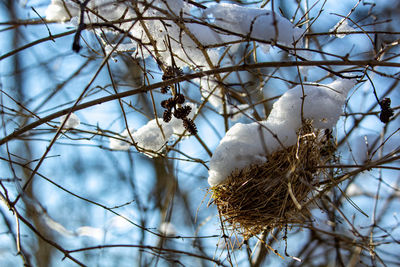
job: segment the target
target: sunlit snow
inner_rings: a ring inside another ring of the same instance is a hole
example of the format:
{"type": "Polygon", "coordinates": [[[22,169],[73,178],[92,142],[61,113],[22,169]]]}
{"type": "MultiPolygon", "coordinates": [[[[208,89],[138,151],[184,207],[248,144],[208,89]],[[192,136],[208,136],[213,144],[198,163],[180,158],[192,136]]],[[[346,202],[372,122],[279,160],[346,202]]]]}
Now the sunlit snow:
{"type": "MultiPolygon", "coordinates": [[[[78,116],[73,113],[71,113],[68,118],[63,127],[63,128],[68,129],[72,129],[77,128],[80,124],[80,120],[78,116]]],[[[60,117],[60,125],[63,124],[68,115],[69,114],[67,114],[60,117]]]]}
{"type": "Polygon", "coordinates": [[[224,182],[229,175],[236,169],[240,169],[253,164],[258,164],[266,162],[266,156],[271,153],[296,144],[297,140],[297,136],[296,132],[301,126],[302,122],[301,118],[302,102],[303,102],[303,118],[309,120],[313,120],[313,127],[323,129],[330,128],[335,125],[341,114],[349,90],[355,85],[356,81],[351,80],[340,79],[326,85],[318,84],[298,85],[285,93],[274,103],[273,108],[267,120],[248,124],[237,123],[228,131],[216,149],[211,159],[209,173],[208,181],[211,186],[214,186],[224,182]],[[301,99],[304,95],[304,103],[301,99]]]}

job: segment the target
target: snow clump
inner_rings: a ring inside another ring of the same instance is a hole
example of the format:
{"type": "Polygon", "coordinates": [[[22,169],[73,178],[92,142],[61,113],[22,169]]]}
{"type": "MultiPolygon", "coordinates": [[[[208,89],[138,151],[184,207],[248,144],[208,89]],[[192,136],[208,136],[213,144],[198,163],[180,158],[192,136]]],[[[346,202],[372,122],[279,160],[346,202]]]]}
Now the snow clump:
{"type": "MultiPolygon", "coordinates": [[[[349,25],[347,20],[340,20],[335,26],[330,29],[330,32],[354,32],[355,30],[354,28],[349,25]]],[[[343,38],[347,35],[344,33],[342,34],[336,34],[334,35],[339,38],[343,38]]]]}
{"type": "MultiPolygon", "coordinates": [[[[117,150],[124,151],[129,150],[131,143],[129,140],[131,139],[130,137],[127,129],[126,129],[117,137],[119,138],[111,137],[113,138],[109,138],[109,148],[113,150],[117,150]]],[[[134,129],[130,129],[129,132],[132,134],[134,131],[134,129]]]]}
{"type": "MultiPolygon", "coordinates": [[[[276,13],[262,8],[248,8],[233,4],[222,3],[222,4],[213,5],[206,10],[206,14],[212,16],[215,20],[213,24],[226,30],[234,33],[246,36],[250,33],[250,37],[267,42],[274,42],[293,47],[294,42],[299,41],[301,46],[301,36],[306,32],[302,29],[295,27],[290,21],[276,13]]],[[[230,33],[222,34],[219,35],[220,39],[224,39],[227,41],[232,41],[232,37],[230,33]]],[[[235,38],[239,40],[243,38],[235,38]]]]}
{"type": "Polygon", "coordinates": [[[50,21],[54,21],[61,22],[69,21],[72,17],[80,15],[79,14],[79,6],[69,0],[52,0],[45,12],[46,19],[50,21]]]}
{"type": "MultiPolygon", "coordinates": [[[[77,128],[80,124],[80,120],[78,116],[73,113],[71,113],[68,118],[63,127],[65,129],[72,129],[77,128]]],[[[67,117],[69,115],[67,114],[60,117],[60,125],[62,125],[67,117]]]]}
{"type": "Polygon", "coordinates": [[[320,84],[308,84],[298,85],[284,93],[274,104],[268,119],[268,121],[275,124],[284,122],[286,124],[290,124],[292,129],[298,130],[301,126],[301,110],[303,91],[304,89],[304,96],[303,113],[304,119],[309,119],[313,121],[313,126],[320,129],[331,128],[335,125],[341,114],[349,90],[356,84],[356,80],[340,79],[326,85],[320,84]]]}
{"type": "MultiPolygon", "coordinates": [[[[109,140],[109,147],[113,150],[122,150],[120,151],[129,150],[133,141],[135,143],[140,152],[150,157],[157,157],[165,145],[171,138],[174,135],[181,135],[184,133],[185,129],[182,124],[182,120],[173,117],[171,121],[167,123],[163,121],[163,118],[159,118],[148,121],[147,124],[141,127],[136,131],[133,129],[129,129],[132,137],[131,139],[128,132],[125,128],[118,138],[111,137],[109,140]]],[[[188,118],[193,119],[198,109],[197,105],[193,103],[187,103],[187,105],[191,107],[191,111],[187,117],[188,118]]]]}
{"type": "Polygon", "coordinates": [[[164,235],[169,237],[177,235],[176,234],[176,230],[174,226],[171,222],[163,222],[160,224],[159,231],[160,233],[164,235]]]}
{"type": "Polygon", "coordinates": [[[284,93],[279,100],[274,103],[271,113],[266,121],[255,122],[248,124],[237,123],[228,131],[216,149],[211,159],[209,173],[208,182],[211,186],[215,186],[224,182],[235,169],[240,169],[255,164],[261,164],[267,161],[267,155],[293,145],[297,143],[297,132],[300,128],[302,124],[301,115],[303,91],[304,91],[303,116],[304,120],[312,120],[314,128],[321,129],[330,128],[335,125],[341,114],[349,90],[355,85],[356,81],[352,80],[339,79],[329,84],[318,84],[298,85],[284,93]]]}
{"type": "Polygon", "coordinates": [[[131,146],[132,142],[134,142],[139,150],[139,151],[150,157],[156,157],[158,152],[162,149],[165,144],[172,135],[173,133],[173,129],[172,125],[165,123],[161,117],[156,119],[150,120],[147,124],[143,126],[136,131],[130,128],[131,137],[126,129],[122,132],[118,138],[111,137],[109,140],[109,145],[110,149],[115,150],[119,150],[123,151],[128,150],[131,146]]]}
{"type": "Polygon", "coordinates": [[[136,143],[139,149],[143,149],[143,151],[138,150],[150,157],[157,156],[157,154],[150,151],[158,152],[162,149],[165,144],[172,135],[173,133],[173,128],[168,124],[164,122],[162,118],[157,118],[159,119],[154,119],[150,121],[145,125],[140,128],[132,134],[133,139],[136,143]]]}

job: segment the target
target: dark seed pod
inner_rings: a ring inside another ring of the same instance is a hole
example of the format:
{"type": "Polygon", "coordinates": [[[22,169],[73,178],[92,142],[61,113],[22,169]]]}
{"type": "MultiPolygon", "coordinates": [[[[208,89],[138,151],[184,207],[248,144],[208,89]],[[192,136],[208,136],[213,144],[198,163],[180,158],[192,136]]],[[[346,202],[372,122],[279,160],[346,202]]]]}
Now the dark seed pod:
{"type": "Polygon", "coordinates": [[[181,108],[176,108],[178,109],[175,109],[173,114],[174,116],[175,117],[179,119],[183,119],[185,117],[182,115],[182,111],[181,108]]]}
{"type": "Polygon", "coordinates": [[[170,108],[175,107],[176,103],[175,99],[172,97],[168,99],[167,98],[168,104],[167,108],[172,109],[170,108]]]}
{"type": "Polygon", "coordinates": [[[186,118],[189,114],[192,108],[189,106],[184,106],[180,108],[176,108],[174,112],[174,116],[179,119],[181,119],[186,118]]]}
{"type": "Polygon", "coordinates": [[[166,67],[166,68],[162,77],[162,80],[167,80],[173,78],[174,78],[175,74],[174,76],[174,68],[170,66],[166,67]]]}
{"type": "Polygon", "coordinates": [[[184,127],[190,134],[195,135],[197,134],[197,128],[193,120],[189,118],[184,118],[183,121],[183,125],[184,127]]]}
{"type": "Polygon", "coordinates": [[[389,98],[384,98],[381,102],[380,104],[382,109],[389,109],[391,104],[391,99],[389,98]]]}
{"type": "Polygon", "coordinates": [[[173,78],[173,76],[167,75],[165,73],[162,77],[162,79],[163,81],[173,78]]]}
{"type": "Polygon", "coordinates": [[[389,108],[391,109],[383,110],[382,111],[380,115],[380,118],[381,122],[386,123],[387,123],[391,120],[390,119],[394,114],[394,113],[393,109],[389,108]]]}
{"type": "Polygon", "coordinates": [[[179,93],[179,95],[178,93],[175,97],[175,100],[177,104],[183,104],[185,102],[185,98],[184,95],[179,93]]]}
{"type": "Polygon", "coordinates": [[[182,76],[183,74],[183,72],[181,68],[177,67],[178,68],[175,68],[174,72],[176,76],[182,76]]]}
{"type": "Polygon", "coordinates": [[[171,111],[167,109],[167,110],[164,111],[163,117],[163,121],[167,123],[170,121],[171,121],[172,117],[172,113],[171,111]]]}
{"type": "Polygon", "coordinates": [[[389,98],[384,98],[380,103],[381,108],[380,119],[383,123],[388,123],[390,119],[394,114],[394,110],[390,107],[391,103],[391,99],[389,98]]]}
{"type": "Polygon", "coordinates": [[[166,80],[174,78],[178,76],[182,76],[183,74],[182,70],[181,69],[177,67],[167,66],[163,74],[162,79],[162,80],[166,80]]]}
{"type": "Polygon", "coordinates": [[[181,108],[182,110],[183,117],[187,117],[190,113],[192,109],[191,106],[187,105],[186,105],[181,108]]]}
{"type": "Polygon", "coordinates": [[[170,87],[168,86],[164,86],[166,87],[163,87],[159,90],[161,90],[161,93],[165,94],[169,91],[170,87]]]}
{"type": "Polygon", "coordinates": [[[173,98],[169,98],[169,99],[161,101],[161,105],[162,107],[167,109],[170,110],[176,105],[175,99],[173,98]]]}
{"type": "Polygon", "coordinates": [[[161,100],[161,105],[163,108],[167,108],[168,104],[168,100],[163,100],[162,102],[161,100]]]}

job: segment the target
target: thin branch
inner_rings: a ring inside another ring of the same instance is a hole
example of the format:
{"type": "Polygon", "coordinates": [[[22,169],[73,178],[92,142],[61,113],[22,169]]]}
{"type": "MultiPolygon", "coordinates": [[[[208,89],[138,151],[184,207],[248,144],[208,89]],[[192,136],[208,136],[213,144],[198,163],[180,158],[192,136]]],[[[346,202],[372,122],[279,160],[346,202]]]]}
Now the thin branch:
{"type": "Polygon", "coordinates": [[[314,61],[292,62],[293,61],[285,62],[267,62],[225,67],[206,71],[202,71],[182,76],[161,82],[156,83],[109,96],[104,97],[68,108],[62,110],[42,118],[42,119],[17,129],[12,133],[0,140],[0,145],[1,145],[19,136],[23,133],[52,120],[68,113],[71,112],[83,109],[96,105],[121,98],[147,92],[148,91],[167,86],[172,84],[212,75],[217,73],[221,73],[237,71],[247,71],[252,69],[263,68],[289,67],[300,66],[319,66],[323,65],[344,66],[371,66],[394,67],[400,67],[400,63],[392,62],[384,62],[372,60],[361,60],[357,61],[314,61]]]}

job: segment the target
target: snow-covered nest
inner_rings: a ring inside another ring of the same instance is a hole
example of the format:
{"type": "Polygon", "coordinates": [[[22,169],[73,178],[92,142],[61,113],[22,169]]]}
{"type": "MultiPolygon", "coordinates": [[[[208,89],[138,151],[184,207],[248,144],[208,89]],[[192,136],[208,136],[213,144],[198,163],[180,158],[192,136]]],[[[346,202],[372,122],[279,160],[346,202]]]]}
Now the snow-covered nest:
{"type": "Polygon", "coordinates": [[[230,128],[216,149],[210,161],[210,165],[208,181],[211,186],[212,201],[217,207],[222,220],[246,238],[259,234],[267,229],[281,228],[289,224],[302,224],[306,222],[309,214],[307,207],[316,195],[319,181],[325,170],[319,166],[326,166],[328,162],[333,160],[335,148],[330,131],[340,117],[348,92],[356,83],[355,79],[348,80],[338,79],[329,84],[319,84],[299,85],[284,93],[275,103],[267,120],[248,124],[238,123],[230,128]]]}
{"type": "Polygon", "coordinates": [[[226,182],[211,188],[213,201],[224,221],[229,223],[233,230],[242,234],[246,238],[262,233],[265,229],[282,228],[289,224],[301,224],[307,221],[309,213],[307,207],[312,201],[313,194],[318,186],[318,178],[324,170],[316,167],[327,163],[332,157],[333,153],[332,144],[320,130],[315,130],[309,121],[299,131],[297,144],[286,149],[275,152],[269,155],[266,163],[251,165],[245,168],[236,170],[228,177],[226,182]]]}

